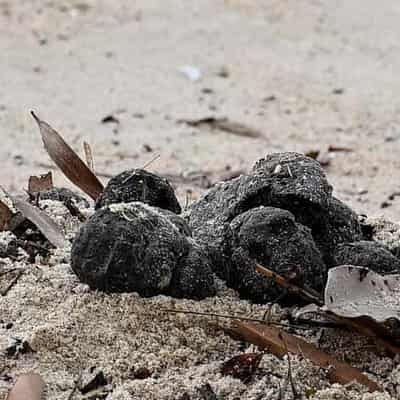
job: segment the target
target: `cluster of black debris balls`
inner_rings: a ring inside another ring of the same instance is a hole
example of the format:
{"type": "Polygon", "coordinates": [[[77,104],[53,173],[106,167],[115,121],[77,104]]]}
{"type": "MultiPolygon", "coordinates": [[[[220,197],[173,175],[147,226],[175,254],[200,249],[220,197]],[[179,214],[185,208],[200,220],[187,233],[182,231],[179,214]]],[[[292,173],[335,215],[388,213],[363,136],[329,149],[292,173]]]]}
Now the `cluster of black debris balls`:
{"type": "Polygon", "coordinates": [[[143,296],[165,294],[177,297],[200,299],[214,295],[216,291],[215,275],[240,293],[241,297],[260,303],[274,300],[281,295],[282,289],[255,271],[256,262],[297,283],[321,292],[325,285],[328,269],[334,266],[347,264],[364,266],[381,273],[400,271],[400,259],[381,244],[371,240],[371,234],[358,215],[332,195],[332,189],[318,161],[297,153],[287,152],[268,155],[256,163],[250,173],[215,185],[183,213],[172,188],[165,179],[143,170],[128,170],[112,178],[95,205],[96,211],[81,227],[73,242],[70,265],[81,281],[93,288],[111,292],[137,292],[143,296]]]}

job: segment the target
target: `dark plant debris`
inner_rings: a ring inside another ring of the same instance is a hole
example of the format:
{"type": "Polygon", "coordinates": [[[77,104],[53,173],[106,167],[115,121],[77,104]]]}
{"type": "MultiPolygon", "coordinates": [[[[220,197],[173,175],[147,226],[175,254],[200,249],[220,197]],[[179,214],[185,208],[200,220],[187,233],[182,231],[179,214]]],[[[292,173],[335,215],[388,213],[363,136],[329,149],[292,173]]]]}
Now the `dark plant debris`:
{"type": "Polygon", "coordinates": [[[103,190],[103,185],[76,153],[64,140],[50,125],[43,121],[32,111],[31,113],[39,127],[44,146],[50,157],[56,164],[70,181],[80,188],[91,197],[92,197],[95,201],[103,190]]]}
{"type": "Polygon", "coordinates": [[[235,356],[229,360],[224,362],[221,367],[221,373],[224,375],[230,375],[241,380],[246,383],[249,382],[257,371],[264,353],[262,352],[258,352],[256,353],[246,353],[235,356]]]}
{"type": "Polygon", "coordinates": [[[179,123],[183,123],[189,126],[201,128],[207,127],[213,129],[223,131],[235,135],[244,137],[255,138],[264,138],[264,134],[259,130],[248,126],[239,122],[232,121],[227,118],[205,117],[205,118],[194,120],[187,119],[183,119],[178,121],[179,123]]]}
{"type": "Polygon", "coordinates": [[[10,346],[5,349],[5,355],[10,358],[16,358],[20,355],[23,355],[29,353],[33,353],[34,351],[30,345],[28,341],[21,339],[17,338],[13,338],[14,343],[10,346]]]}
{"type": "Polygon", "coordinates": [[[138,379],[141,380],[146,379],[152,376],[153,372],[146,367],[140,367],[137,369],[133,369],[133,373],[132,374],[134,378],[134,379],[138,379]]]}
{"type": "Polygon", "coordinates": [[[53,184],[52,172],[47,172],[49,173],[38,176],[30,176],[28,186],[28,191],[29,195],[34,197],[37,193],[45,191],[50,190],[54,187],[53,184]]]}
{"type": "Polygon", "coordinates": [[[112,123],[117,124],[121,123],[120,122],[120,120],[115,116],[111,114],[109,115],[108,115],[103,118],[102,117],[101,123],[106,124],[112,123]]]}
{"type": "Polygon", "coordinates": [[[81,377],[79,389],[82,394],[86,394],[92,391],[100,388],[106,386],[108,382],[102,370],[96,367],[92,367],[83,372],[81,377]]]}

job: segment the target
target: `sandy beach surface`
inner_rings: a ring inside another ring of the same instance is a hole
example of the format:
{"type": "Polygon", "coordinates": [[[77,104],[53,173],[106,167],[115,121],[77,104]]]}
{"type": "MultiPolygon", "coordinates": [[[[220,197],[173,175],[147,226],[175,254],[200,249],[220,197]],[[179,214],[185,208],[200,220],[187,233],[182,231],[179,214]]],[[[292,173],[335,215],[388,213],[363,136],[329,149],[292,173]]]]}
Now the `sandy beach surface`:
{"type": "MultiPolygon", "coordinates": [[[[275,151],[321,152],[335,195],[359,213],[399,221],[400,83],[397,76],[400,69],[400,4],[394,0],[375,1],[367,0],[283,0],[261,1],[239,0],[138,0],[134,1],[80,0],[6,0],[0,2],[0,185],[13,193],[23,193],[30,176],[53,171],[55,185],[71,187],[44,152],[36,124],[28,113],[32,109],[54,126],[81,155],[83,140],[91,144],[97,173],[102,181],[126,169],[148,165],[151,171],[170,176],[182,205],[199,197],[207,185],[249,170],[257,159],[275,151]],[[254,137],[181,122],[211,117],[222,118],[251,127],[261,133],[254,137]]],[[[110,386],[101,399],[277,399],[287,373],[287,360],[280,360],[267,353],[255,378],[248,383],[220,374],[221,363],[238,354],[256,349],[232,339],[221,329],[230,323],[219,319],[164,313],[161,308],[178,308],[262,318],[267,307],[240,300],[235,292],[222,285],[216,297],[201,301],[177,300],[162,295],[146,300],[135,294],[112,295],[91,291],[77,280],[69,265],[69,248],[57,251],[49,261],[32,263],[3,259],[0,268],[24,268],[24,274],[6,296],[0,298],[0,400],[4,397],[21,372],[34,371],[41,373],[46,382],[47,400],[84,399],[79,390],[72,392],[83,372],[95,367],[103,371],[110,386]],[[17,338],[28,341],[34,351],[8,358],[3,351],[17,338]],[[138,380],[133,371],[147,367],[152,376],[138,380]]],[[[368,342],[342,331],[325,330],[322,340],[318,329],[303,333],[311,341],[361,369],[383,386],[385,393],[371,395],[358,385],[330,385],[324,372],[300,357],[292,357],[294,381],[304,398],[319,399],[395,400],[400,396],[400,360],[374,355],[368,342]]],[[[61,204],[49,202],[46,210],[71,236],[79,225],[61,204]]],[[[284,311],[276,307],[273,318],[285,320],[284,311]]],[[[293,398],[291,391],[286,391],[283,398],[293,398]]]]}

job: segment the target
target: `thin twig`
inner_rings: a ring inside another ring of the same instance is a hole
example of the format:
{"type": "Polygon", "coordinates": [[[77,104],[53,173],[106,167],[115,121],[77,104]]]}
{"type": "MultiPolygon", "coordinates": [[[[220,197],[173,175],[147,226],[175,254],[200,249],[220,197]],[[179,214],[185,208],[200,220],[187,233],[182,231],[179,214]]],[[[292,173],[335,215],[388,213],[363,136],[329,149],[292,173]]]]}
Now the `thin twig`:
{"type": "Polygon", "coordinates": [[[11,281],[4,289],[0,291],[0,295],[2,296],[6,296],[13,286],[18,282],[19,278],[23,275],[23,271],[22,270],[18,270],[16,275],[15,276],[11,281]]]}
{"type": "Polygon", "coordinates": [[[323,300],[319,293],[309,288],[306,289],[293,284],[286,279],[282,276],[257,263],[256,264],[256,271],[262,274],[268,278],[272,280],[281,286],[285,288],[290,292],[299,296],[308,301],[315,303],[320,306],[323,306],[324,304],[323,300]]]}
{"type": "Polygon", "coordinates": [[[12,268],[4,271],[0,271],[0,276],[8,274],[18,270],[18,268],[12,268]]]}
{"type": "Polygon", "coordinates": [[[80,374],[76,380],[75,381],[73,389],[72,389],[67,398],[67,400],[72,400],[74,395],[80,384],[82,379],[82,373],[80,373],[80,374]]]}
{"type": "MultiPolygon", "coordinates": [[[[160,311],[168,313],[178,313],[194,315],[201,316],[214,317],[231,319],[238,320],[253,322],[257,322],[265,325],[266,321],[263,319],[258,319],[247,317],[243,317],[236,315],[232,315],[213,313],[199,312],[188,310],[165,309],[161,308],[160,311]]],[[[290,328],[305,330],[309,330],[309,327],[295,326],[290,325],[271,321],[268,321],[268,324],[290,328]]]]}
{"type": "Polygon", "coordinates": [[[283,342],[288,361],[288,367],[287,380],[289,381],[291,388],[293,396],[295,400],[300,398],[299,393],[298,393],[294,383],[293,374],[292,376],[291,360],[290,355],[286,341],[283,336],[283,335],[280,334],[279,336],[282,341],[283,342]]]}
{"type": "Polygon", "coordinates": [[[161,157],[161,156],[162,155],[158,154],[155,156],[145,164],[142,168],[144,170],[155,161],[161,157]]]}
{"type": "Polygon", "coordinates": [[[86,161],[86,163],[89,168],[93,173],[94,171],[94,165],[93,154],[90,145],[85,141],[84,140],[83,144],[86,161]]]}

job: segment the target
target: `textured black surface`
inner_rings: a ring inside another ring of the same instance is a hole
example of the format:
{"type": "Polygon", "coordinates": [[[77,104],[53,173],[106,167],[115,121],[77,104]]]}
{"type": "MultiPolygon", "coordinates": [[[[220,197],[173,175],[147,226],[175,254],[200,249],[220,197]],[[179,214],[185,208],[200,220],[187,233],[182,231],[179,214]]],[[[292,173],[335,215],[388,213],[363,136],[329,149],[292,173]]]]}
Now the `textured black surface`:
{"type": "Polygon", "coordinates": [[[400,260],[396,257],[384,246],[376,242],[364,241],[359,241],[359,242],[339,244],[334,253],[334,265],[338,266],[341,265],[352,265],[366,267],[380,274],[395,273],[400,273],[400,260]]]}
{"type": "MultiPolygon", "coordinates": [[[[144,296],[173,293],[180,297],[203,298],[215,293],[213,278],[206,256],[201,255],[201,249],[198,249],[200,257],[193,255],[197,250],[192,240],[182,233],[165,215],[165,211],[139,202],[113,204],[96,211],[81,228],[74,241],[71,256],[71,266],[81,281],[87,283],[92,288],[113,292],[130,292],[135,291],[144,296]],[[179,287],[171,287],[171,285],[182,285],[179,287]]],[[[184,226],[186,222],[182,221],[180,225],[184,226]]],[[[175,215],[174,219],[180,218],[175,215]]]]}
{"type": "Polygon", "coordinates": [[[196,299],[200,299],[215,295],[214,274],[213,276],[211,263],[205,251],[199,246],[192,241],[190,241],[191,246],[188,254],[180,260],[178,267],[175,269],[171,283],[167,292],[170,296],[196,299]]]}
{"type": "Polygon", "coordinates": [[[294,283],[302,286],[306,285],[315,289],[321,291],[326,278],[326,269],[322,257],[313,240],[310,229],[295,222],[294,216],[289,212],[281,209],[269,207],[259,207],[248,211],[235,218],[231,224],[233,235],[233,244],[232,269],[226,278],[229,285],[237,289],[243,297],[250,298],[255,301],[260,302],[272,301],[282,293],[282,289],[264,277],[255,272],[255,261],[289,279],[294,283]]]}
{"type": "Polygon", "coordinates": [[[59,201],[65,204],[71,201],[79,208],[88,208],[89,204],[87,200],[83,197],[77,193],[67,188],[61,188],[55,187],[45,191],[40,192],[40,200],[46,200],[46,199],[59,201]]]}
{"type": "Polygon", "coordinates": [[[236,179],[216,185],[191,206],[186,216],[195,240],[207,248],[217,273],[223,277],[230,268],[232,251],[231,246],[231,239],[232,233],[229,224],[236,216],[261,205],[287,209],[294,214],[296,221],[313,228],[323,226],[327,219],[330,198],[332,189],[326,179],[325,175],[320,166],[315,160],[296,153],[275,153],[257,162],[251,174],[241,176],[236,179]]]}
{"type": "Polygon", "coordinates": [[[334,259],[335,249],[338,244],[359,241],[363,239],[363,234],[361,225],[359,221],[358,215],[345,204],[333,196],[329,201],[329,204],[326,217],[322,220],[325,222],[319,225],[319,226],[315,224],[312,233],[315,241],[322,254],[324,255],[324,260],[328,266],[334,265],[334,259]]]}
{"type": "Polygon", "coordinates": [[[97,209],[109,204],[120,203],[125,203],[139,201],[157,207],[171,211],[178,214],[181,212],[181,208],[176,197],[173,189],[167,180],[147,171],[138,169],[134,169],[125,171],[111,179],[108,183],[103,192],[99,197],[96,202],[95,208],[97,209]]]}
{"type": "Polygon", "coordinates": [[[264,262],[270,266],[273,258],[277,267],[284,266],[286,257],[289,263],[304,264],[304,271],[313,271],[311,275],[307,273],[303,275],[310,287],[317,289],[322,287],[326,273],[326,264],[332,264],[333,251],[339,243],[352,242],[362,239],[361,227],[356,214],[344,204],[332,196],[332,188],[328,182],[323,170],[318,162],[301,154],[288,152],[271,154],[257,162],[250,173],[230,181],[217,184],[192,205],[185,215],[195,240],[207,250],[215,272],[248,298],[258,301],[271,298],[277,290],[261,284],[259,278],[252,274],[245,274],[246,270],[252,269],[252,259],[258,259],[263,251],[265,252],[264,262]],[[246,235],[242,235],[242,244],[238,247],[237,229],[232,221],[250,210],[255,209],[260,206],[273,207],[290,211],[286,215],[279,213],[273,217],[265,211],[259,211],[255,214],[248,214],[245,218],[250,218],[246,235]],[[270,224],[282,230],[278,239],[272,233],[270,224]],[[282,253],[282,261],[271,255],[282,253]],[[248,267],[239,268],[238,258],[242,264],[248,264],[248,267]],[[272,223],[273,218],[278,218],[279,224],[272,223]],[[247,241],[254,244],[243,245],[247,241]],[[231,278],[235,276],[240,276],[237,280],[231,278]],[[285,239],[288,247],[285,251],[285,239]],[[262,290],[271,292],[263,294],[262,290]]]}
{"type": "MultiPolygon", "coordinates": [[[[217,184],[190,206],[183,220],[178,214],[180,207],[172,189],[166,180],[142,170],[125,171],[111,180],[96,205],[98,209],[82,228],[75,240],[72,251],[72,266],[82,281],[102,290],[119,291],[136,291],[145,296],[162,293],[178,297],[201,298],[215,294],[212,270],[230,286],[238,290],[243,297],[259,302],[275,300],[283,290],[255,272],[255,263],[258,262],[300,285],[304,285],[319,291],[323,289],[329,267],[342,264],[353,264],[369,267],[380,272],[397,270],[400,262],[385,249],[371,242],[362,242],[363,232],[357,215],[341,201],[332,196],[332,190],[319,163],[299,153],[275,153],[258,161],[250,173],[227,182],[217,184]]],[[[285,297],[291,301],[298,302],[297,298],[285,297]]]]}

